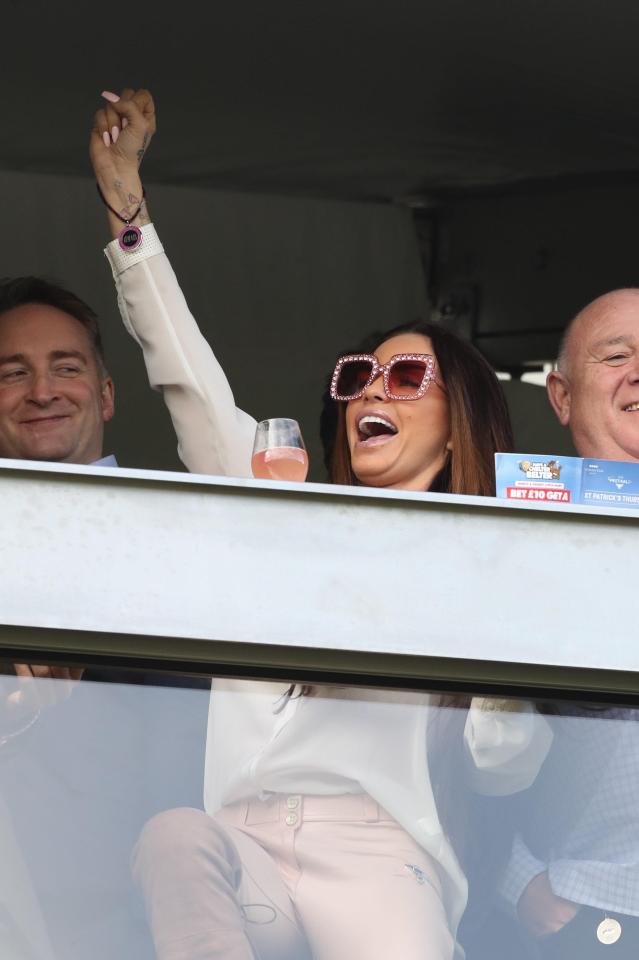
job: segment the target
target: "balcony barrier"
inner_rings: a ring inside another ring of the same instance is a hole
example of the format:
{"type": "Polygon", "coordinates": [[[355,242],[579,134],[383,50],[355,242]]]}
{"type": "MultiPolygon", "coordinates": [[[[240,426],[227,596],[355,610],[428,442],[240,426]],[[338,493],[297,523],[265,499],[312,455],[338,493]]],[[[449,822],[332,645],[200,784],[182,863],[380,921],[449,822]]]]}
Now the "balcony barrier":
{"type": "Polygon", "coordinates": [[[639,526],[639,511],[509,502],[486,498],[205,477],[185,474],[4,461],[0,467],[3,560],[0,590],[0,646],[4,657],[45,656],[80,662],[98,660],[158,667],[288,677],[323,674],[338,679],[462,688],[488,686],[595,694],[632,700],[639,695],[639,659],[636,653],[637,607],[632,563],[639,526]]]}

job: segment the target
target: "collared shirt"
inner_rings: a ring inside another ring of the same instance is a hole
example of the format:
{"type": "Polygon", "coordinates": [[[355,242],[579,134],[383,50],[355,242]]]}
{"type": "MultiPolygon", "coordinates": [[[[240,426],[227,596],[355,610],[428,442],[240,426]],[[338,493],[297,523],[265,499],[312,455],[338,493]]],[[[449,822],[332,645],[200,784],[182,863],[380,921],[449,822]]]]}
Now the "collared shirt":
{"type": "Polygon", "coordinates": [[[600,710],[565,707],[564,716],[551,718],[554,734],[553,746],[537,781],[523,800],[520,822],[521,833],[515,838],[511,857],[500,884],[500,893],[510,909],[514,910],[528,883],[538,874],[547,870],[552,889],[558,895],[573,902],[619,913],[639,916],[639,710],[619,708],[600,710]]]}
{"type": "Polygon", "coordinates": [[[115,455],[107,455],[98,460],[93,462],[91,465],[95,466],[106,467],[119,467],[115,455]]]}

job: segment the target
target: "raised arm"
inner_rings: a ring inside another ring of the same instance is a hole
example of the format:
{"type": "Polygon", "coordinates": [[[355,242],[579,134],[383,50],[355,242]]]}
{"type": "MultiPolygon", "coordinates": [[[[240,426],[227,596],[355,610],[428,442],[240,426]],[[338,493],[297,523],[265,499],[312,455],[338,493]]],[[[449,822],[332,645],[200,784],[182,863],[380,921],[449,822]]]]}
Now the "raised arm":
{"type": "Polygon", "coordinates": [[[191,472],[237,476],[251,476],[250,464],[255,427],[254,419],[236,407],[230,386],[208,343],[200,333],[150,219],[138,169],[156,128],[155,109],[151,95],[145,90],[124,90],[121,96],[105,92],[105,104],[96,114],[90,140],[90,155],[97,183],[105,203],[112,240],[105,252],[111,265],[118,295],[118,303],[126,328],[142,348],[151,386],[161,391],[171,416],[178,440],[178,454],[191,472]],[[135,245],[135,235],[121,236],[128,224],[141,230],[139,245],[135,245]]]}

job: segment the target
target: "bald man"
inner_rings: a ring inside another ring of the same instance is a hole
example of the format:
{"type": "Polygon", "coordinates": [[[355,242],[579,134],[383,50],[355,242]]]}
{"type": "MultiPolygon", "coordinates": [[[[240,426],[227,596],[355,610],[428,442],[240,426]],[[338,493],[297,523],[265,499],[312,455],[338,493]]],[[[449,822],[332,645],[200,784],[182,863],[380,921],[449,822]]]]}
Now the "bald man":
{"type": "MultiPolygon", "coordinates": [[[[555,737],[550,754],[535,784],[521,799],[515,843],[500,891],[529,938],[522,949],[533,957],[548,960],[587,960],[612,956],[617,960],[639,957],[639,711],[622,708],[605,709],[565,703],[553,721],[555,737]]],[[[621,289],[601,296],[584,308],[568,325],[561,346],[556,369],[547,378],[548,397],[559,421],[570,429],[577,452],[584,457],[629,461],[639,461],[639,289],[621,289]]]]}
{"type": "Polygon", "coordinates": [[[601,296],[584,308],[568,326],[562,342],[556,370],[548,375],[547,388],[550,402],[560,422],[570,428],[575,446],[580,456],[614,460],[639,461],[639,289],[621,289],[601,296]]]}

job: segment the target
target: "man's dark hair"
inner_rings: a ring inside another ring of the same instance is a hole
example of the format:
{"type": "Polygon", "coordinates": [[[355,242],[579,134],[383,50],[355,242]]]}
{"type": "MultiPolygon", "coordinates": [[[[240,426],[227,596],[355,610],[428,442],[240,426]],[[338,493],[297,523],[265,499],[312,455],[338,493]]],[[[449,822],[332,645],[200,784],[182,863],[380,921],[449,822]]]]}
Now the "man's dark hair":
{"type": "Polygon", "coordinates": [[[105,375],[107,371],[101,335],[97,315],[85,302],[72,292],[46,279],[32,276],[9,279],[0,279],[0,316],[15,308],[30,304],[41,304],[53,307],[75,318],[86,330],[101,373],[105,375]]]}

